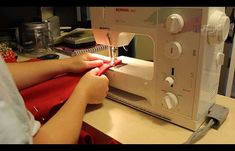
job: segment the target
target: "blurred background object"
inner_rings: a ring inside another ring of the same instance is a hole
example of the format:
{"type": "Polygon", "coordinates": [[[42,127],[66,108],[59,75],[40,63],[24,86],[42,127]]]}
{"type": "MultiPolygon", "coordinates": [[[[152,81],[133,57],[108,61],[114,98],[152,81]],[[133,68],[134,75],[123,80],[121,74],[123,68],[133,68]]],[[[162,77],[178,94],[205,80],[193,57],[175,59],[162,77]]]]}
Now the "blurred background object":
{"type": "Polygon", "coordinates": [[[235,98],[235,72],[235,50],[234,39],[235,27],[234,29],[235,21],[235,11],[234,13],[235,7],[226,7],[226,13],[228,17],[229,15],[230,21],[230,28],[228,36],[225,42],[224,49],[225,58],[224,59],[224,63],[221,68],[220,82],[219,85],[218,93],[226,96],[235,98]]]}

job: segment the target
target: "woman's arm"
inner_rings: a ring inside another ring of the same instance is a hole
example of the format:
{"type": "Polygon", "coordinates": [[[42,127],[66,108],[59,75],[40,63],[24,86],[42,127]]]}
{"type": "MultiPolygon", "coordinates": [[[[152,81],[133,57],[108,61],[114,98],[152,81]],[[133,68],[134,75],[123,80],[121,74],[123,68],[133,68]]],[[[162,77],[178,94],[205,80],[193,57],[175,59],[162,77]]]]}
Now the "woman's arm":
{"type": "Polygon", "coordinates": [[[84,71],[87,69],[100,66],[103,64],[103,61],[99,58],[93,54],[88,53],[82,55],[76,56],[71,58],[55,60],[49,60],[34,62],[13,63],[9,63],[7,64],[15,82],[18,88],[19,89],[23,89],[25,88],[44,81],[49,79],[59,74],[61,74],[71,72],[76,73],[84,71]]]}

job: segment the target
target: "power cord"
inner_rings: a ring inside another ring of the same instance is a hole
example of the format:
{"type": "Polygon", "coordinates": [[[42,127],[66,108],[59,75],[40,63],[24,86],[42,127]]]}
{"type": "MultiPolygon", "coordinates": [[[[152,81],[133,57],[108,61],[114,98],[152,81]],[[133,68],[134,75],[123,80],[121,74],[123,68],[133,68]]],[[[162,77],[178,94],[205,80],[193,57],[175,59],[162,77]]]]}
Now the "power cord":
{"type": "Polygon", "coordinates": [[[210,129],[211,128],[218,129],[223,123],[226,119],[229,112],[229,109],[226,107],[216,104],[214,104],[209,110],[206,121],[208,121],[207,125],[206,126],[195,131],[187,140],[184,144],[190,144],[194,143],[200,139],[204,136],[206,135],[206,134],[210,129]]]}

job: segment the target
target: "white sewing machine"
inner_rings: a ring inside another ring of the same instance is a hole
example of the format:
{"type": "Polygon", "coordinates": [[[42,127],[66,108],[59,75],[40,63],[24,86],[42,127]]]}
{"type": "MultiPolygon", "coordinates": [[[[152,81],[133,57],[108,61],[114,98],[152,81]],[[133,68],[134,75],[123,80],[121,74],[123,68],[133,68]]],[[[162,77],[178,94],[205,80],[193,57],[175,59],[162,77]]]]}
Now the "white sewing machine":
{"type": "Polygon", "coordinates": [[[223,50],[224,42],[228,34],[230,21],[225,14],[225,8],[195,7],[186,8],[164,7],[157,8],[153,7],[91,7],[91,21],[96,43],[111,46],[111,57],[115,55],[116,48],[124,46],[129,44],[135,34],[141,34],[148,35],[154,43],[153,62],[122,56],[121,57],[123,64],[119,66],[111,68],[106,74],[110,80],[110,90],[108,97],[127,105],[152,115],[192,130],[196,130],[204,121],[209,109],[215,102],[215,98],[217,94],[221,66],[224,58],[223,50]]]}

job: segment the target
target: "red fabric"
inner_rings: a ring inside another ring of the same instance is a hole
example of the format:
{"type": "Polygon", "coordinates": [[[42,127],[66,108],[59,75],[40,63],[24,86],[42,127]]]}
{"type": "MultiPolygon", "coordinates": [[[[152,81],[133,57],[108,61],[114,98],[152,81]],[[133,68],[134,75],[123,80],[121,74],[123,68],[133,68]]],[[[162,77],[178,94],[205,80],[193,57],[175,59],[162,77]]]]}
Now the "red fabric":
{"type": "Polygon", "coordinates": [[[94,141],[97,139],[101,139],[99,138],[95,138],[92,134],[85,130],[81,130],[79,139],[78,144],[121,144],[121,143],[112,138],[108,138],[108,141],[107,138],[108,136],[104,136],[106,137],[105,141],[101,141],[101,140],[98,142],[94,141]]]}
{"type": "MultiPolygon", "coordinates": [[[[63,75],[52,79],[34,86],[21,90],[20,92],[25,102],[27,110],[28,109],[34,115],[35,119],[41,121],[39,122],[44,123],[48,120],[56,113],[69,97],[73,91],[73,90],[79,81],[82,75],[78,74],[66,74],[68,75],[63,75]]],[[[80,134],[78,142],[80,144],[97,144],[94,140],[94,136],[87,131],[82,129],[80,133],[80,134]]],[[[113,139],[109,139],[111,140],[106,143],[109,144],[120,144],[120,143],[113,139]]],[[[98,139],[100,138],[95,138],[98,139]]]]}
{"type": "Polygon", "coordinates": [[[20,92],[25,102],[26,106],[27,109],[32,112],[32,114],[36,117],[34,118],[38,120],[42,123],[45,123],[50,117],[50,111],[53,111],[54,108],[56,108],[61,105],[68,99],[81,77],[81,75],[79,74],[69,74],[65,75],[59,76],[47,81],[22,90],[20,92]]]}
{"type": "Polygon", "coordinates": [[[78,144],[95,144],[93,136],[88,132],[84,130],[81,130],[79,139],[78,144]]]}
{"type": "Polygon", "coordinates": [[[113,139],[112,139],[106,144],[119,144],[121,143],[117,141],[113,139]]]}
{"type": "Polygon", "coordinates": [[[102,65],[99,69],[100,69],[96,75],[100,76],[101,75],[106,72],[109,68],[113,67],[122,63],[122,61],[118,59],[116,60],[115,60],[114,64],[106,63],[102,65]]]}
{"type": "MultiPolygon", "coordinates": [[[[25,102],[26,108],[34,115],[35,119],[41,122],[41,123],[45,123],[48,120],[56,113],[69,97],[73,91],[83,74],[65,74],[56,77],[28,88],[21,90],[20,92],[25,102]]],[[[78,142],[80,144],[95,144],[93,136],[88,132],[84,130],[81,130],[80,136],[78,142]]],[[[106,144],[118,144],[120,143],[112,139],[106,144]]],[[[38,59],[31,59],[33,60],[28,60],[31,61],[41,61],[38,59]]]]}
{"type": "MultiPolygon", "coordinates": [[[[25,102],[26,106],[27,109],[32,112],[32,113],[35,117],[35,119],[40,121],[41,123],[45,123],[62,105],[69,97],[83,74],[67,74],[65,75],[61,75],[47,81],[40,83],[29,88],[24,89],[20,91],[21,94],[25,102]]],[[[97,75],[102,75],[106,70],[112,66],[108,64],[104,64],[104,65],[100,67],[100,70],[97,75]]],[[[31,59],[26,62],[42,61],[39,59],[34,58],[36,59],[31,59]]],[[[114,63],[119,65],[122,61],[118,60],[114,63]]]]}

